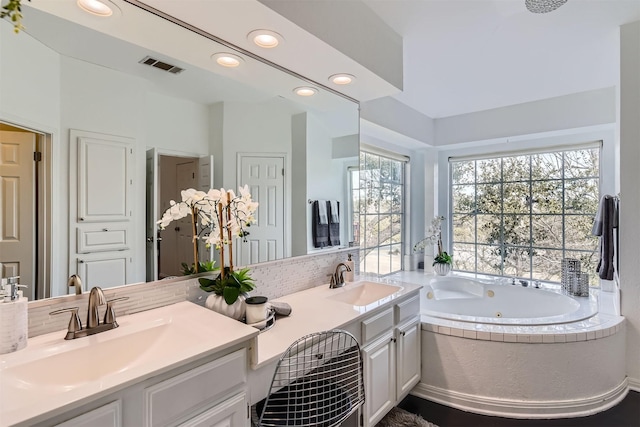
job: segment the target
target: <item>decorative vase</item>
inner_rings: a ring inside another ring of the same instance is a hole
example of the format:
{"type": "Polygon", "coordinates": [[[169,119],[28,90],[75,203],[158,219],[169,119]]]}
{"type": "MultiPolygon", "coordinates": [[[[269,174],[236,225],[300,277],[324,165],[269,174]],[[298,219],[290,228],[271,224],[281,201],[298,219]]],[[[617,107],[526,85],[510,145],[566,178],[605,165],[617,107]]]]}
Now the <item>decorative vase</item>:
{"type": "Polygon", "coordinates": [[[448,275],[452,268],[451,264],[445,263],[437,263],[432,266],[434,270],[437,275],[444,276],[448,275]]]}
{"type": "Polygon", "coordinates": [[[206,307],[216,312],[239,321],[244,318],[246,310],[245,300],[247,296],[246,294],[239,295],[237,300],[231,305],[227,304],[223,296],[212,293],[212,294],[208,296],[205,302],[205,307],[206,307]]]}

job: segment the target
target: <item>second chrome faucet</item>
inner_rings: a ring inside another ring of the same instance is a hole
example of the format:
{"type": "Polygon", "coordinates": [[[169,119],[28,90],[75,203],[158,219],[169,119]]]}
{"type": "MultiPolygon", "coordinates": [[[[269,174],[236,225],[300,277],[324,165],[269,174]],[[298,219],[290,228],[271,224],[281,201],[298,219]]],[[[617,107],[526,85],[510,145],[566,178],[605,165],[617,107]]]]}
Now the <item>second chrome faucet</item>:
{"type": "Polygon", "coordinates": [[[330,288],[338,288],[344,286],[345,283],[344,278],[344,271],[351,271],[351,268],[347,264],[340,262],[336,267],[335,272],[331,275],[330,282],[330,288]]]}

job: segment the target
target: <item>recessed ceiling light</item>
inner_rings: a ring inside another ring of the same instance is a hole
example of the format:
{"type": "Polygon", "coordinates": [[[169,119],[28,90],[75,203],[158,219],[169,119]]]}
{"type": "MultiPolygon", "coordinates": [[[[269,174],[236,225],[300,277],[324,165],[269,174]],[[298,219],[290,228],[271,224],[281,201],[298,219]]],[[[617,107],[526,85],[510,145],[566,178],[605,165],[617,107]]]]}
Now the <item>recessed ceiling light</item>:
{"type": "Polygon", "coordinates": [[[273,31],[269,30],[255,30],[249,33],[247,37],[252,42],[258,46],[264,48],[274,48],[284,41],[283,37],[279,34],[273,31]]]}
{"type": "Polygon", "coordinates": [[[77,0],[77,4],[80,8],[89,13],[99,16],[104,17],[108,17],[113,14],[113,10],[111,6],[108,1],[92,0],[77,0]]]}
{"type": "Polygon", "coordinates": [[[307,97],[315,95],[318,91],[316,88],[310,87],[305,87],[298,87],[294,89],[294,93],[298,94],[296,95],[307,97]]]}
{"type": "Polygon", "coordinates": [[[340,85],[346,85],[350,84],[356,79],[354,75],[343,73],[339,73],[341,74],[335,74],[329,77],[329,80],[335,84],[340,85]]]}
{"type": "Polygon", "coordinates": [[[240,56],[231,53],[223,52],[215,53],[210,57],[215,60],[218,64],[225,67],[232,68],[239,66],[243,60],[240,56]]]}

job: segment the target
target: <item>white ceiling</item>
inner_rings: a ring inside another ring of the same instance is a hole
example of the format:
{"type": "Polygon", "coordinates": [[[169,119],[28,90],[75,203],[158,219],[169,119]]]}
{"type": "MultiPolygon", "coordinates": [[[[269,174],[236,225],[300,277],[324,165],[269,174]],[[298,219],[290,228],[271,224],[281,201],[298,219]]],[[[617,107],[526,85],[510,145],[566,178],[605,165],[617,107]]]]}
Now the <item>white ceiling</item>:
{"type": "Polygon", "coordinates": [[[443,117],[506,106],[573,93],[617,85],[619,77],[619,47],[618,27],[622,24],[640,20],[640,0],[570,0],[556,11],[546,14],[533,14],[527,11],[523,0],[362,0],[404,39],[404,91],[393,97],[416,110],[433,118],[443,117]]]}

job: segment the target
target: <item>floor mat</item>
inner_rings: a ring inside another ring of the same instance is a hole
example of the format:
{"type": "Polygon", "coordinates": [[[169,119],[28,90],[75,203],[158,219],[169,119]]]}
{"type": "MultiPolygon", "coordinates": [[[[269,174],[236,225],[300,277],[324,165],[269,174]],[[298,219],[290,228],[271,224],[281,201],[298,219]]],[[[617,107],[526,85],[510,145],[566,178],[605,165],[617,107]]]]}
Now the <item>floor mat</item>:
{"type": "Polygon", "coordinates": [[[395,406],[375,427],[438,427],[438,426],[425,420],[420,416],[409,412],[395,406]]]}

